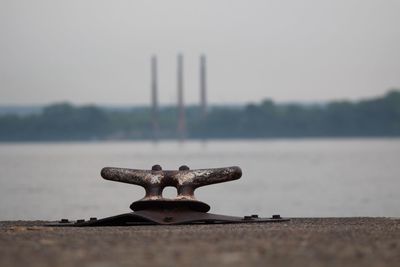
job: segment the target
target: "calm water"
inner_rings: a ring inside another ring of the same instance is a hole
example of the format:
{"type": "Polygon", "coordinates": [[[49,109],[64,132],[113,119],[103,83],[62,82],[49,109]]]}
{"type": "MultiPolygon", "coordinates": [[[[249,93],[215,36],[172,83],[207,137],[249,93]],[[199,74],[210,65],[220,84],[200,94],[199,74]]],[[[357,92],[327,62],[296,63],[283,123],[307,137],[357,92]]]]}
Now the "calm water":
{"type": "MultiPolygon", "coordinates": [[[[211,212],[238,215],[252,214],[256,213],[267,216],[278,213],[284,216],[400,216],[400,139],[348,139],[334,140],[326,139],[316,140],[231,141],[189,142],[182,144],[174,142],[163,142],[158,144],[135,142],[79,143],[46,143],[0,144],[0,220],[31,219],[87,218],[91,216],[103,217],[129,211],[129,203],[142,197],[145,191],[137,186],[101,180],[99,173],[102,167],[109,166],[149,169],[155,163],[161,164],[164,169],[173,169],[185,164],[193,168],[216,167],[238,165],[243,169],[243,177],[237,181],[200,188],[196,192],[197,198],[212,205],[211,212]]],[[[171,197],[174,193],[172,188],[167,188],[165,194],[171,197]]]]}

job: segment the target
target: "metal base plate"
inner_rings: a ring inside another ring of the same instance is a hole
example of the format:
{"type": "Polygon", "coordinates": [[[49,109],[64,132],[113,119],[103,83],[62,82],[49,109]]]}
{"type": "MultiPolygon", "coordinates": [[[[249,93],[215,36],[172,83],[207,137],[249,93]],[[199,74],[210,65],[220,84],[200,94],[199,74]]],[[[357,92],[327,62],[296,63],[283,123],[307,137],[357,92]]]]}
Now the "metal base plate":
{"type": "Polygon", "coordinates": [[[101,219],[92,219],[88,221],[78,220],[80,221],[71,221],[65,220],[55,223],[49,224],[49,226],[64,226],[85,227],[108,226],[122,226],[145,225],[168,225],[191,224],[218,224],[241,223],[258,223],[281,222],[290,221],[286,218],[281,218],[278,214],[270,218],[260,218],[256,215],[240,217],[221,215],[201,212],[186,210],[185,211],[179,210],[141,210],[136,212],[127,213],[101,219]]]}

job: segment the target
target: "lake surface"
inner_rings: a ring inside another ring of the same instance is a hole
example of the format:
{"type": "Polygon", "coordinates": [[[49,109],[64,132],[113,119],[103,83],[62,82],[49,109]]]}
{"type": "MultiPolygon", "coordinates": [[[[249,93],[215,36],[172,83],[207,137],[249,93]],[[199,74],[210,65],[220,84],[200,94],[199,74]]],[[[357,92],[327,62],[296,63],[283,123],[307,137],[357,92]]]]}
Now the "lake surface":
{"type": "MultiPolygon", "coordinates": [[[[57,219],[63,218],[76,219],[92,217],[102,217],[128,212],[130,203],[143,197],[145,191],[137,186],[103,180],[100,176],[101,167],[108,166],[149,169],[154,164],[160,164],[165,169],[175,169],[184,164],[192,168],[202,168],[231,166],[236,165],[242,167],[243,175],[240,180],[222,184],[212,185],[196,190],[196,197],[211,205],[211,212],[235,215],[259,214],[263,216],[278,214],[289,217],[372,216],[400,217],[400,139],[296,139],[294,140],[249,140],[196,142],[190,141],[185,143],[169,142],[162,142],[155,144],[148,142],[50,143],[28,143],[0,144],[0,220],[57,219]]],[[[173,196],[176,192],[171,188],[166,188],[165,196],[173,196]]]]}

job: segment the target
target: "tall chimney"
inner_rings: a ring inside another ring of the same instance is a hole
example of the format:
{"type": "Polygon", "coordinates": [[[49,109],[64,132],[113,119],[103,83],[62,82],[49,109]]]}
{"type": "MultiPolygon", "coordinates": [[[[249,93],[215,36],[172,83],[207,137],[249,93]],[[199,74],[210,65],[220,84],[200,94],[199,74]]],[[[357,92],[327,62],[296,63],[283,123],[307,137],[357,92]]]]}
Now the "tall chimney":
{"type": "Polygon", "coordinates": [[[152,105],[151,116],[152,120],[153,136],[154,141],[157,141],[159,137],[159,128],[158,107],[158,94],[157,73],[157,57],[152,55],[151,60],[151,99],[152,105]]]}
{"type": "Polygon", "coordinates": [[[207,114],[207,101],[206,96],[207,98],[207,91],[206,93],[207,88],[206,77],[206,57],[204,54],[200,56],[200,105],[201,109],[202,117],[205,118],[207,114]]]}
{"type": "Polygon", "coordinates": [[[177,80],[178,100],[178,135],[180,140],[182,141],[185,139],[186,133],[185,112],[184,102],[183,95],[183,56],[182,54],[178,54],[177,59],[177,80]]]}

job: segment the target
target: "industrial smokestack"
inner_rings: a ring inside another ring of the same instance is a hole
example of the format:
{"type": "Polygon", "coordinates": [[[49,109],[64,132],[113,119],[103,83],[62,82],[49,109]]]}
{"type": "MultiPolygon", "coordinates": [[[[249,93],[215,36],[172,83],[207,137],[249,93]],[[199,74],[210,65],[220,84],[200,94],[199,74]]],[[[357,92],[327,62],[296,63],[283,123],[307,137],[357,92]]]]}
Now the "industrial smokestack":
{"type": "Polygon", "coordinates": [[[207,101],[206,96],[207,98],[207,91],[206,93],[207,88],[206,77],[206,57],[205,55],[201,55],[200,58],[200,104],[202,116],[204,119],[207,115],[207,101]]]}
{"type": "Polygon", "coordinates": [[[178,129],[177,129],[179,138],[182,142],[185,138],[186,134],[185,109],[183,95],[183,56],[182,54],[178,54],[177,59],[177,80],[178,100],[178,129]]]}
{"type": "Polygon", "coordinates": [[[151,115],[152,119],[153,137],[154,140],[157,141],[159,137],[159,128],[158,107],[158,94],[157,73],[157,57],[152,55],[151,60],[151,98],[152,106],[151,115]]]}

